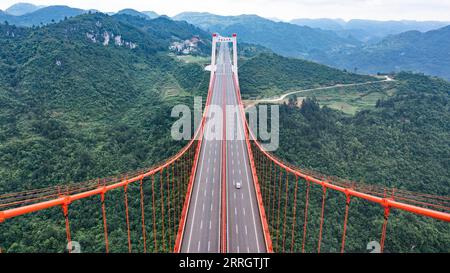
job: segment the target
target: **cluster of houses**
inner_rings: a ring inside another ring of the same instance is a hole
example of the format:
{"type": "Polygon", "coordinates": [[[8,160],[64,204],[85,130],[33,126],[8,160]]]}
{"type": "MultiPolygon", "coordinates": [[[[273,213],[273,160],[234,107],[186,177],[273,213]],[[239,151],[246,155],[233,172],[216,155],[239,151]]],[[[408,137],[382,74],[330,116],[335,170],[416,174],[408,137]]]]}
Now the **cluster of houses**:
{"type": "Polygon", "coordinates": [[[198,36],[195,36],[190,39],[182,41],[176,41],[172,43],[169,47],[169,51],[170,50],[178,54],[182,54],[187,55],[194,53],[196,53],[199,51],[198,46],[202,41],[201,40],[198,36]]]}

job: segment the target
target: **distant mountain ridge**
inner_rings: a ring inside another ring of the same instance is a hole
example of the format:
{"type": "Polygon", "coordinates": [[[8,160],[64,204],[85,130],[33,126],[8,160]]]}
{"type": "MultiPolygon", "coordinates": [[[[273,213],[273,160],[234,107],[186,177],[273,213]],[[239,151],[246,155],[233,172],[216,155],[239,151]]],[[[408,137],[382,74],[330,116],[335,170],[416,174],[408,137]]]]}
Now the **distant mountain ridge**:
{"type": "MultiPolygon", "coordinates": [[[[48,24],[50,23],[57,22],[66,18],[72,17],[90,12],[94,13],[100,11],[94,10],[85,10],[62,5],[47,6],[47,7],[34,5],[26,3],[19,3],[12,6],[5,11],[0,11],[0,22],[7,22],[13,25],[30,27],[34,25],[48,24]]],[[[159,17],[158,13],[151,11],[145,11],[141,12],[131,9],[124,9],[116,13],[115,12],[105,13],[109,15],[120,14],[126,14],[141,17],[147,19],[153,19],[159,17]]]]}
{"type": "Polygon", "coordinates": [[[350,69],[356,68],[361,72],[368,73],[410,71],[418,72],[450,79],[450,25],[439,29],[426,32],[410,31],[395,35],[388,36],[380,42],[372,45],[369,45],[346,52],[336,52],[321,61],[336,67],[350,69]]]}
{"type": "Polygon", "coordinates": [[[19,3],[12,5],[12,6],[5,10],[5,13],[16,16],[20,16],[25,14],[33,12],[46,6],[39,6],[28,3],[19,3]]]}
{"type": "Polygon", "coordinates": [[[332,51],[348,47],[352,48],[360,45],[360,42],[355,39],[343,38],[331,31],[316,29],[304,26],[298,26],[293,24],[281,22],[277,22],[254,15],[226,16],[215,15],[208,13],[186,12],[174,16],[173,19],[178,20],[183,20],[200,27],[211,32],[218,32],[224,35],[230,35],[233,33],[239,33],[239,37],[241,41],[262,45],[271,49],[276,53],[292,57],[300,57],[308,59],[313,59],[323,54],[323,52],[332,51]]]}
{"type": "Polygon", "coordinates": [[[25,14],[18,16],[11,15],[6,13],[0,13],[0,21],[2,22],[6,21],[10,24],[21,26],[27,26],[29,27],[34,25],[47,24],[53,21],[58,21],[62,20],[67,17],[72,17],[86,13],[88,13],[88,11],[80,9],[68,7],[69,6],[50,6],[41,8],[33,12],[25,14]]]}
{"type": "Polygon", "coordinates": [[[433,29],[446,23],[444,22],[387,21],[353,20],[348,22],[338,19],[311,19],[295,22],[307,24],[313,26],[300,26],[288,23],[276,22],[255,15],[223,16],[206,13],[187,12],[174,16],[174,20],[185,20],[204,29],[226,35],[237,33],[241,41],[262,45],[283,56],[301,58],[359,73],[398,72],[403,70],[423,73],[450,79],[450,39],[449,26],[426,32],[414,31],[401,32],[402,30],[416,27],[421,30],[433,29]],[[334,30],[325,30],[318,28],[311,28],[320,26],[334,30]]]}
{"type": "Polygon", "coordinates": [[[359,19],[352,19],[347,22],[341,19],[330,19],[325,18],[321,19],[296,19],[289,21],[294,24],[301,25],[328,30],[332,30],[342,36],[348,36],[350,35],[364,42],[372,41],[376,42],[389,35],[393,35],[408,31],[415,30],[423,32],[441,28],[447,25],[450,25],[450,22],[434,21],[412,21],[414,20],[386,21],[367,20],[359,19]]]}
{"type": "Polygon", "coordinates": [[[123,9],[116,13],[117,14],[126,14],[128,15],[140,17],[148,19],[153,19],[159,17],[159,16],[156,12],[150,11],[139,12],[139,11],[132,9],[123,9]]]}

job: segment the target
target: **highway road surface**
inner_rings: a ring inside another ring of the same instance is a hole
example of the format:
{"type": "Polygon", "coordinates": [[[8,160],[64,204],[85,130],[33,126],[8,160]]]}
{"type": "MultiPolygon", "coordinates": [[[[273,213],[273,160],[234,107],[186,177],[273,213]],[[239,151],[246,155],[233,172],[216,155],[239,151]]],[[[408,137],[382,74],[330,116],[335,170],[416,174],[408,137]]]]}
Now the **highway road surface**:
{"type": "MultiPolygon", "coordinates": [[[[265,252],[265,244],[256,195],[248,154],[244,133],[243,121],[238,111],[238,101],[233,79],[232,74],[232,67],[229,53],[224,55],[224,74],[223,79],[226,92],[226,97],[227,105],[235,106],[235,112],[229,111],[227,114],[227,121],[226,125],[227,131],[227,214],[227,251],[233,253],[256,253],[265,252]],[[236,188],[237,182],[241,184],[241,189],[236,188]]],[[[224,50],[229,51],[226,45],[224,50]]],[[[218,73],[216,77],[221,77],[218,73]]]]}
{"type": "MultiPolygon", "coordinates": [[[[197,253],[220,252],[221,234],[221,217],[222,205],[226,206],[226,230],[227,252],[239,253],[256,252],[265,252],[265,246],[263,233],[253,180],[244,135],[242,119],[240,114],[236,113],[233,118],[232,111],[228,111],[226,124],[227,142],[222,141],[223,124],[222,119],[214,118],[213,111],[209,110],[204,132],[205,133],[201,149],[184,232],[182,241],[181,252],[197,253]],[[227,197],[225,205],[221,201],[222,183],[226,183],[225,187],[227,197]],[[222,181],[224,171],[222,161],[226,156],[226,182],[222,181]],[[209,132],[217,132],[218,139],[208,134],[209,132]],[[226,142],[226,155],[222,155],[223,146],[226,142]],[[242,188],[236,189],[236,183],[240,183],[242,188]]],[[[233,106],[237,109],[238,102],[234,85],[229,45],[221,42],[217,58],[216,79],[212,90],[211,109],[218,105],[223,109],[224,103],[233,106]]]]}

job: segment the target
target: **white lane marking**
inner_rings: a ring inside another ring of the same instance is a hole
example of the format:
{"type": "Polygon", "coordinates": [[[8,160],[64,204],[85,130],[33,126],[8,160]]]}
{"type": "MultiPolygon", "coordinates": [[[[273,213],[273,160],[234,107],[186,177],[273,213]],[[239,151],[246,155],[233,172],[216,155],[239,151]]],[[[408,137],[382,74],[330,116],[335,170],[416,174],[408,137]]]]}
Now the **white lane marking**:
{"type": "Polygon", "coordinates": [[[232,163],[234,166],[234,159],[232,159],[232,163]]]}
{"type": "MultiPolygon", "coordinates": [[[[248,168],[247,165],[248,159],[245,164],[245,169],[244,167],[246,174],[248,187],[247,188],[247,194],[248,192],[251,207],[251,211],[253,220],[255,234],[256,244],[257,242],[257,247],[258,253],[260,250],[259,242],[258,238],[257,233],[257,228],[255,216],[254,212],[253,201],[252,196],[250,192],[250,180],[249,173],[247,169],[248,168]]],[[[240,130],[244,130],[244,128],[242,122],[242,115],[241,118],[238,118],[238,126],[240,130]]],[[[247,155],[245,153],[243,142],[244,141],[238,141],[240,142],[244,158],[247,159],[247,155]]]]}
{"type": "Polygon", "coordinates": [[[208,241],[208,253],[210,250],[210,241],[208,241]]]}
{"type": "Polygon", "coordinates": [[[214,189],[212,189],[212,198],[214,195],[214,189]]]}
{"type": "Polygon", "coordinates": [[[237,247],[237,253],[239,253],[240,252],[239,247],[238,245],[237,247]]]}
{"type": "Polygon", "coordinates": [[[206,187],[204,191],[204,195],[206,198],[206,187]]]}
{"type": "Polygon", "coordinates": [[[209,165],[207,168],[207,173],[209,173],[209,165]]]}
{"type": "MultiPolygon", "coordinates": [[[[196,210],[198,198],[199,188],[200,190],[202,180],[201,178],[202,176],[203,164],[201,164],[200,170],[199,185],[197,186],[196,199],[195,197],[194,209],[193,218],[191,224],[191,228],[188,243],[188,251],[189,253],[191,243],[192,233],[194,225],[196,213],[196,210]]],[[[206,153],[207,152],[203,152],[202,157],[202,162],[204,161],[204,157],[206,153]]],[[[207,149],[207,142],[205,142],[205,149],[207,149]]],[[[208,124],[209,126],[209,123],[208,124]]]]}
{"type": "Polygon", "coordinates": [[[237,208],[235,206],[235,214],[237,217],[237,208]]]}
{"type": "Polygon", "coordinates": [[[200,250],[200,246],[201,242],[199,240],[198,245],[198,253],[200,250]]]}
{"type": "Polygon", "coordinates": [[[234,199],[236,199],[236,192],[234,192],[234,199]]]}
{"type": "Polygon", "coordinates": [[[209,230],[211,230],[212,224],[212,222],[210,218],[209,225],[209,230]]]}
{"type": "Polygon", "coordinates": [[[243,215],[245,216],[246,215],[246,211],[244,207],[243,208],[243,215]]]}
{"type": "Polygon", "coordinates": [[[202,206],[202,210],[204,213],[205,206],[204,202],[202,206]]]}
{"type": "Polygon", "coordinates": [[[213,208],[213,204],[211,203],[210,209],[212,212],[213,208]]]}
{"type": "Polygon", "coordinates": [[[247,245],[247,253],[250,253],[250,249],[247,245]]]}
{"type": "Polygon", "coordinates": [[[244,199],[244,195],[245,194],[241,193],[241,199],[244,199]]]}
{"type": "Polygon", "coordinates": [[[200,225],[200,229],[204,228],[203,227],[203,220],[201,220],[200,225]]]}
{"type": "Polygon", "coordinates": [[[247,225],[245,225],[245,233],[247,236],[248,232],[247,225]]]}
{"type": "Polygon", "coordinates": [[[239,232],[238,225],[236,223],[235,229],[236,227],[236,233],[238,236],[239,232]]]}

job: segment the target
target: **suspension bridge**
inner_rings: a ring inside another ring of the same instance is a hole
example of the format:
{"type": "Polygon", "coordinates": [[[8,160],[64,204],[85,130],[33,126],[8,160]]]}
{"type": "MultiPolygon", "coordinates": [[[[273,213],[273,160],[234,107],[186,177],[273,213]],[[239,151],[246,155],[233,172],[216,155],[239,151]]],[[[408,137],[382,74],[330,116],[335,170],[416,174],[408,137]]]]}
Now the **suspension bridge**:
{"type": "Polygon", "coordinates": [[[125,237],[128,252],[214,252],[218,253],[310,252],[307,242],[314,233],[314,251],[321,253],[323,233],[326,214],[327,194],[337,194],[344,200],[341,232],[338,236],[338,251],[345,252],[349,216],[351,201],[356,199],[380,207],[379,245],[380,251],[384,251],[389,220],[392,210],[418,215],[445,223],[450,222],[450,197],[434,195],[359,183],[325,175],[288,164],[265,150],[247,123],[240,93],[237,60],[237,36],[223,37],[213,33],[210,83],[205,107],[200,125],[191,141],[174,156],[155,166],[114,177],[94,179],[86,182],[63,185],[0,195],[0,226],[8,221],[54,208],[61,208],[67,243],[78,240],[72,233],[71,214],[75,213],[77,203],[98,198],[98,208],[101,212],[104,252],[108,253],[111,249],[109,219],[111,212],[106,204],[108,196],[122,191],[123,196],[125,237]],[[311,213],[310,196],[313,189],[321,189],[320,213],[311,213]],[[131,224],[130,213],[132,209],[139,212],[139,228],[131,224]],[[312,216],[318,216],[318,227],[312,233],[308,228],[312,216]],[[230,121],[226,106],[235,106],[238,110],[230,121]],[[213,118],[218,114],[216,106],[220,106],[222,119],[213,118]],[[134,195],[140,202],[131,202],[130,193],[134,195]]]}

